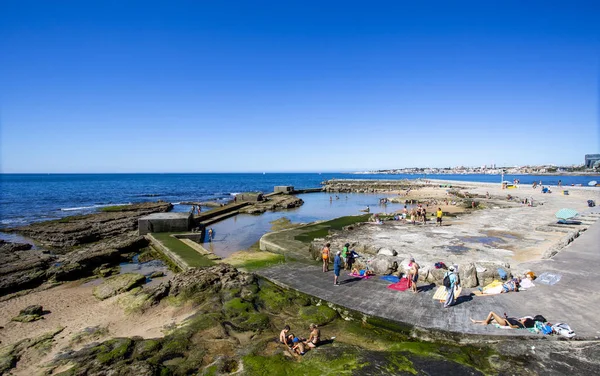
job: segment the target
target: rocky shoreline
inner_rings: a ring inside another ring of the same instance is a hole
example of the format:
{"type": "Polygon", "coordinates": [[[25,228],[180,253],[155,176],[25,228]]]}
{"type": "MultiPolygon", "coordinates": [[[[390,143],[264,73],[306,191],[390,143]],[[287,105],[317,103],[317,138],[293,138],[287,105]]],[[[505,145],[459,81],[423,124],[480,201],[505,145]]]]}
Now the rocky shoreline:
{"type": "Polygon", "coordinates": [[[31,249],[31,244],[0,243],[0,296],[40,286],[45,283],[51,283],[69,281],[87,277],[131,259],[131,254],[147,246],[147,240],[137,234],[137,219],[151,213],[170,211],[172,207],[170,203],[158,202],[122,206],[115,211],[79,216],[67,217],[59,220],[35,223],[24,227],[3,230],[7,232],[16,232],[33,240],[46,250],[31,249]]]}

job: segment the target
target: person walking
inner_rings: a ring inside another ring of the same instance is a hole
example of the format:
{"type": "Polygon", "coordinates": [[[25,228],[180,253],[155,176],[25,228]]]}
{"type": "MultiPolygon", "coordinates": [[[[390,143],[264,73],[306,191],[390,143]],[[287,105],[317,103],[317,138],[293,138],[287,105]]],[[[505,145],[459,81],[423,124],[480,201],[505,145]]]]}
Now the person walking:
{"type": "Polygon", "coordinates": [[[451,286],[446,286],[447,297],[444,304],[444,308],[448,308],[456,303],[456,300],[454,295],[455,289],[458,285],[458,280],[456,274],[454,273],[455,269],[455,266],[450,266],[449,271],[445,273],[444,278],[448,277],[451,286]]]}
{"type": "Polygon", "coordinates": [[[333,264],[334,272],[334,286],[339,286],[338,278],[339,278],[340,273],[342,264],[341,257],[341,251],[337,251],[336,255],[334,259],[334,266],[333,264]]]}
{"type": "Polygon", "coordinates": [[[326,244],[322,251],[323,269],[323,273],[328,272],[328,267],[330,255],[330,243],[326,243],[326,244]]]}
{"type": "Polygon", "coordinates": [[[443,212],[441,208],[438,208],[437,213],[436,211],[437,221],[437,226],[442,226],[442,220],[443,212]]]}

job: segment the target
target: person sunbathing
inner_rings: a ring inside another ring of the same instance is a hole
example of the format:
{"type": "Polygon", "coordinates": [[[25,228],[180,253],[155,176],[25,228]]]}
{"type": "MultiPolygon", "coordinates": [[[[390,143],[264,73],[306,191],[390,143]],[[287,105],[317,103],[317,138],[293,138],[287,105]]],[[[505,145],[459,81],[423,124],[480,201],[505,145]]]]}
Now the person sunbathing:
{"type": "Polygon", "coordinates": [[[485,320],[475,320],[471,318],[470,319],[474,324],[489,325],[492,321],[494,321],[501,326],[504,326],[516,329],[517,328],[529,328],[534,327],[535,323],[532,317],[528,316],[517,319],[516,318],[508,317],[505,312],[504,318],[492,311],[490,312],[485,320]]]}

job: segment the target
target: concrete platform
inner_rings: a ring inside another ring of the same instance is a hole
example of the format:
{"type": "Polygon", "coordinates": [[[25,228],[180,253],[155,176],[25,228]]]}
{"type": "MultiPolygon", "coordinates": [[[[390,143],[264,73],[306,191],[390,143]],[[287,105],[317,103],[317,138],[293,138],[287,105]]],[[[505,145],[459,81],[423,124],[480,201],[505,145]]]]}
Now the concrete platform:
{"type": "Polygon", "coordinates": [[[498,329],[492,325],[484,326],[471,324],[469,318],[484,319],[490,311],[515,317],[541,314],[553,323],[567,322],[576,333],[576,339],[597,340],[600,336],[600,274],[597,270],[600,266],[600,222],[593,225],[577,239],[553,258],[529,263],[525,265],[538,274],[549,272],[561,274],[561,280],[553,286],[533,282],[537,285],[527,291],[484,297],[469,296],[469,289],[465,289],[456,306],[443,309],[442,304],[432,299],[436,285],[419,285],[421,290],[417,295],[409,291],[401,292],[387,289],[388,282],[381,280],[377,277],[366,280],[349,277],[343,270],[340,279],[341,286],[333,286],[333,272],[323,273],[319,264],[288,263],[261,270],[256,273],[279,284],[368,315],[377,316],[421,329],[479,336],[480,335],[501,337],[518,336],[545,338],[540,334],[533,334],[526,330],[510,330],[498,329]]]}

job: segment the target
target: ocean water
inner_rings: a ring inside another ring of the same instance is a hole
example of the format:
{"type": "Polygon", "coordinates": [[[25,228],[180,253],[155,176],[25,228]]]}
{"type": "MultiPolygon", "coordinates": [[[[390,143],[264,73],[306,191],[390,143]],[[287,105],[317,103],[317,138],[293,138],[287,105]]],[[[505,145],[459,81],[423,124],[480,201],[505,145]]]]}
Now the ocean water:
{"type": "MultiPolygon", "coordinates": [[[[265,174],[233,173],[221,174],[0,174],[0,228],[20,226],[37,221],[56,219],[71,215],[94,213],[102,206],[161,200],[174,203],[176,211],[188,211],[190,206],[176,205],[183,201],[229,201],[235,193],[249,191],[271,192],[276,185],[292,185],[297,188],[310,188],[319,187],[324,180],[335,178],[344,179],[421,179],[425,175],[361,175],[337,173],[269,173],[265,174]]],[[[590,180],[600,181],[600,177],[578,176],[532,176],[526,175],[516,176],[506,175],[504,180],[520,179],[522,184],[530,184],[534,181],[542,180],[545,185],[555,185],[560,178],[564,185],[577,184],[587,185],[590,180]]],[[[426,178],[437,179],[488,182],[500,182],[500,175],[427,175],[426,178]]],[[[337,213],[320,212],[316,215],[302,212],[301,217],[308,219],[320,219],[324,216],[335,217],[337,213]]]]}

